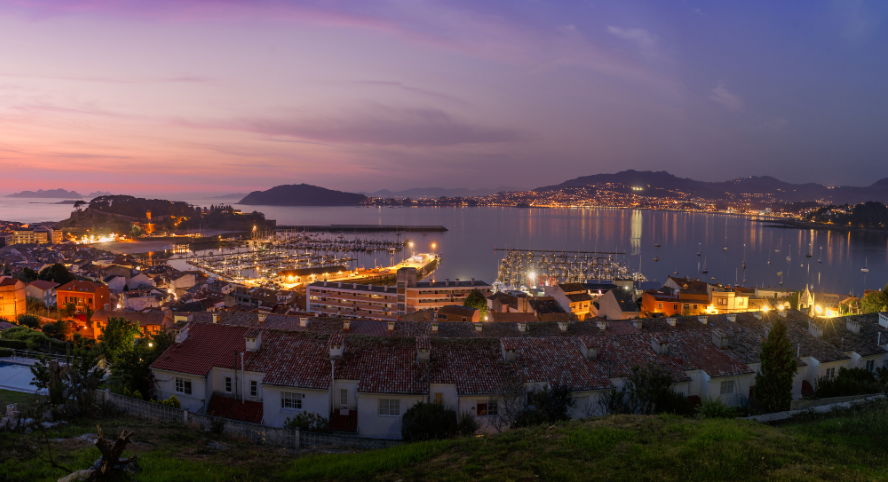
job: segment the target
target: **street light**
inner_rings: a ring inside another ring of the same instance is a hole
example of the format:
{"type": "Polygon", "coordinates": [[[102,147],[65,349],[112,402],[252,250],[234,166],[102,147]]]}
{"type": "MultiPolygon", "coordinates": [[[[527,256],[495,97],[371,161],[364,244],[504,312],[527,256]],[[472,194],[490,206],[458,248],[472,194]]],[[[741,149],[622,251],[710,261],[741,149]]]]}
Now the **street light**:
{"type": "Polygon", "coordinates": [[[411,256],[415,255],[414,254],[413,250],[414,244],[412,241],[410,243],[409,241],[409,246],[411,249],[411,256]]]}

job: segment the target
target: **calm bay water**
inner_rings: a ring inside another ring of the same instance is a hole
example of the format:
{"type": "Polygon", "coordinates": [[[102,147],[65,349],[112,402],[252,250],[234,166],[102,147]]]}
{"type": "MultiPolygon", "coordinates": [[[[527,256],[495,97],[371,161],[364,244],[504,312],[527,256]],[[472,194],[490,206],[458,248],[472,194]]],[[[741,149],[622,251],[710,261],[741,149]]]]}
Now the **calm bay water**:
{"type": "MultiPolygon", "coordinates": [[[[888,234],[787,229],[769,227],[745,217],[725,215],[618,209],[420,208],[310,207],[233,206],[247,211],[259,210],[282,225],[376,224],[443,225],[450,231],[443,233],[405,233],[401,238],[414,240],[416,252],[429,252],[433,242],[444,259],[434,276],[438,279],[478,279],[493,283],[501,254],[493,248],[544,249],[590,251],[623,251],[625,263],[633,270],[640,270],[651,280],[661,283],[676,270],[682,276],[705,279],[715,276],[722,283],[742,282],[744,275],[741,265],[746,260],[745,285],[779,286],[782,272],[784,287],[802,288],[806,285],[828,292],[861,294],[864,289],[881,289],[888,280],[888,234]],[[710,273],[704,275],[699,272],[704,258],[710,273]],[[869,267],[869,274],[860,272],[865,264],[869,267]]],[[[33,222],[63,219],[69,215],[72,206],[53,204],[46,200],[24,200],[0,198],[0,219],[33,222]]],[[[391,260],[383,253],[358,255],[358,265],[386,264],[391,260]]],[[[344,233],[348,237],[394,236],[344,233]]],[[[202,199],[193,204],[210,205],[202,199]]]]}

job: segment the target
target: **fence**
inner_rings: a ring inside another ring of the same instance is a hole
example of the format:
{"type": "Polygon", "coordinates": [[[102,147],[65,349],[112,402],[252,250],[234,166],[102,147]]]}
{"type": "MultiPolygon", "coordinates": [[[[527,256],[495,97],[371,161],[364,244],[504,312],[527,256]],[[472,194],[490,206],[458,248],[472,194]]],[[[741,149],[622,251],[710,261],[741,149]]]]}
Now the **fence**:
{"type": "Polygon", "coordinates": [[[401,441],[332,434],[324,434],[272,427],[202,414],[197,414],[184,410],[111,393],[107,391],[97,390],[97,399],[114,406],[132,416],[162,423],[179,423],[194,429],[205,431],[220,430],[225,435],[233,439],[259,444],[264,444],[298,449],[303,448],[329,446],[367,450],[382,449],[397,445],[401,441]]]}

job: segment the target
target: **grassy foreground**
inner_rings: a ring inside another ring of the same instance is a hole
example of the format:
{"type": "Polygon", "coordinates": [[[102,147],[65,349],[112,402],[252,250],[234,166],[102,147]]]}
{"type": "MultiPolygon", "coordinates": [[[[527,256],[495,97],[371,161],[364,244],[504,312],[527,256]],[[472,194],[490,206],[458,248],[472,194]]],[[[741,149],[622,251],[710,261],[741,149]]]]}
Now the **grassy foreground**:
{"type": "MultiPolygon", "coordinates": [[[[137,419],[82,420],[65,429],[51,431],[48,437],[65,440],[50,443],[57,463],[73,469],[84,468],[98,458],[98,451],[86,441],[74,439],[85,433],[94,433],[94,423],[101,423],[106,435],[116,435],[124,428],[136,430],[134,453],[139,455],[144,472],[133,479],[138,481],[195,480],[227,481],[298,480],[422,480],[445,481],[480,480],[672,480],[676,481],[733,480],[867,481],[888,479],[888,459],[883,442],[888,433],[888,403],[882,402],[862,409],[796,419],[777,427],[737,420],[693,420],[667,416],[617,416],[514,431],[498,435],[404,445],[383,451],[344,453],[329,453],[258,447],[175,426],[151,425],[137,419]],[[225,448],[210,448],[211,442],[221,442],[225,448]]],[[[0,434],[0,480],[54,480],[66,474],[35,458],[27,458],[21,446],[40,444],[41,436],[0,434]]],[[[40,452],[46,456],[45,443],[40,452]]]]}

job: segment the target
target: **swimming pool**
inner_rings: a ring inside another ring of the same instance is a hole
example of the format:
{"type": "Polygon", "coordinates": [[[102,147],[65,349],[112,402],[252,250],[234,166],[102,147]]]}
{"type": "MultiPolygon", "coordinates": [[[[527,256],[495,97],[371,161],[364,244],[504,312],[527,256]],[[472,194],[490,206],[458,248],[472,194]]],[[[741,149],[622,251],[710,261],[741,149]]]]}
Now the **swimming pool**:
{"type": "Polygon", "coordinates": [[[29,384],[33,380],[33,376],[28,365],[6,362],[0,362],[0,388],[11,389],[21,391],[35,392],[36,387],[29,384]]]}

